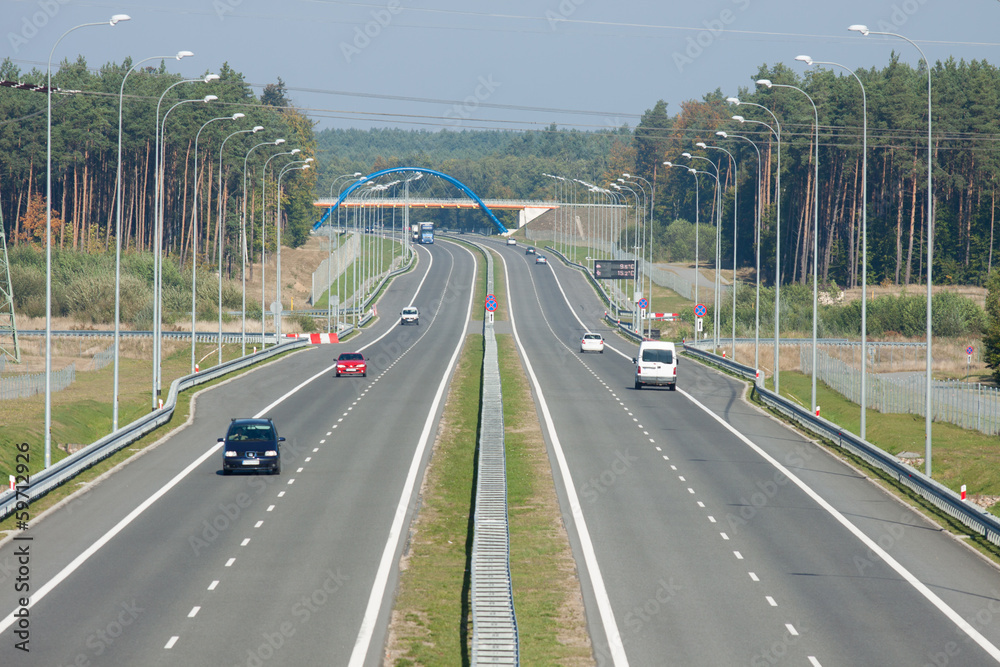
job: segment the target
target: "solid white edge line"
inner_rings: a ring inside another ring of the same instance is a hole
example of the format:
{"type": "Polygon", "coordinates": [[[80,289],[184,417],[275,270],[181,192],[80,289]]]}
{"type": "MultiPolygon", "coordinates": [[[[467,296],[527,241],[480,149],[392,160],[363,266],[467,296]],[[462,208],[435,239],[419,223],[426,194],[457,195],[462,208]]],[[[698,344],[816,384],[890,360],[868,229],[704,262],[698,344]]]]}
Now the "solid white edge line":
{"type": "MultiPolygon", "coordinates": [[[[375,626],[394,561],[394,556],[402,535],[402,529],[419,470],[422,457],[429,441],[436,414],[465,341],[464,328],[436,392],[423,427],[405,482],[370,594],[367,606],[349,662],[349,667],[362,667],[368,654],[375,626]]],[[[474,267],[468,306],[465,322],[468,322],[471,316],[478,264],[475,255],[463,246],[460,246],[473,257],[474,267]]]]}
{"type": "Polygon", "coordinates": [[[896,560],[876,542],[869,537],[815,491],[786,467],[684,390],[678,389],[686,397],[763,458],[795,484],[868,548],[875,553],[887,564],[995,660],[1000,661],[1000,650],[968,622],[896,560]]]}
{"type": "MultiPolygon", "coordinates": [[[[223,443],[217,443],[190,464],[116,524],[101,537],[64,567],[61,571],[30,596],[29,610],[50,592],[147,509],[211,456],[216,453],[223,443]]],[[[255,418],[260,418],[307,385],[336,367],[335,363],[301,383],[254,415],[255,418]]],[[[0,634],[15,623],[14,610],[0,624],[0,634]]],[[[369,347],[388,335],[393,330],[391,327],[387,332],[361,349],[369,347]]],[[[428,273],[433,261],[428,264],[428,273]]],[[[469,307],[471,313],[471,297],[469,307]]]]}
{"type": "Polygon", "coordinates": [[[560,471],[589,576],[607,638],[609,651],[615,667],[627,667],[628,663],[621,637],[607,591],[602,577],[594,548],[570,471],[546,401],[532,366],[518,334],[514,318],[508,266],[501,253],[497,253],[504,265],[506,290],[508,297],[508,313],[514,338],[532,383],[560,471]]]}

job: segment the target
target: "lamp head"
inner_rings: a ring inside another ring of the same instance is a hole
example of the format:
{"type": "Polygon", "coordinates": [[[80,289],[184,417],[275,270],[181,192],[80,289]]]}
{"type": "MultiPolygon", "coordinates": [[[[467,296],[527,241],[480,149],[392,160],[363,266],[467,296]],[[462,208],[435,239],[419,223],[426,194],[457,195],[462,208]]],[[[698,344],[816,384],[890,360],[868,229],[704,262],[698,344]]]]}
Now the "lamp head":
{"type": "Polygon", "coordinates": [[[184,50],[185,51],[180,51],[176,54],[175,59],[180,60],[185,57],[189,57],[194,56],[194,53],[190,51],[184,50]]]}
{"type": "Polygon", "coordinates": [[[252,133],[256,133],[264,129],[264,128],[265,127],[257,125],[259,126],[254,126],[252,129],[252,133]]]}
{"type": "Polygon", "coordinates": [[[662,163],[666,166],[670,167],[675,166],[669,161],[665,161],[662,163]]]}
{"type": "Polygon", "coordinates": [[[731,117],[733,118],[732,119],[737,121],[741,123],[745,123],[745,119],[743,116],[739,115],[735,115],[731,117]]]}
{"type": "Polygon", "coordinates": [[[726,98],[726,101],[733,104],[738,105],[742,104],[738,97],[732,96],[734,97],[730,97],[726,98]]]}
{"type": "Polygon", "coordinates": [[[697,141],[696,146],[703,149],[707,149],[708,145],[704,142],[698,142],[697,141]]]}
{"type": "Polygon", "coordinates": [[[865,36],[866,36],[870,33],[869,29],[866,25],[860,24],[855,24],[848,27],[848,31],[858,32],[865,36]]]}
{"type": "Polygon", "coordinates": [[[289,154],[294,155],[302,151],[298,148],[293,148],[289,153],[289,154]]]}
{"type": "Polygon", "coordinates": [[[353,175],[353,177],[360,177],[364,175],[360,172],[355,172],[353,175]]]}
{"type": "Polygon", "coordinates": [[[723,138],[728,138],[727,132],[723,131],[718,131],[714,134],[723,138]]]}
{"type": "Polygon", "coordinates": [[[220,76],[217,74],[207,74],[203,81],[206,83],[220,79],[220,76]]]}
{"type": "Polygon", "coordinates": [[[623,183],[625,182],[624,178],[618,178],[617,181],[621,183],[623,183]]]}
{"type": "Polygon", "coordinates": [[[796,61],[804,62],[806,65],[810,66],[814,64],[814,62],[810,56],[806,55],[800,55],[795,58],[796,61]]]}
{"type": "Polygon", "coordinates": [[[304,170],[309,168],[310,166],[309,164],[305,164],[300,168],[304,170]]]}
{"type": "Polygon", "coordinates": [[[126,14],[117,14],[112,16],[109,23],[112,26],[116,25],[119,22],[132,20],[130,16],[126,14]]]}
{"type": "Polygon", "coordinates": [[[688,168],[689,173],[690,173],[693,175],[697,175],[697,170],[696,170],[692,168],[688,168]]]}
{"type": "MultiPolygon", "coordinates": [[[[314,160],[313,156],[308,158],[306,158],[305,161],[307,164],[313,162],[314,160]]],[[[398,184],[398,181],[397,182],[398,184]]]]}
{"type": "Polygon", "coordinates": [[[245,117],[246,116],[242,112],[238,112],[233,114],[231,118],[234,120],[245,117]]]}
{"type": "Polygon", "coordinates": [[[209,102],[218,100],[218,97],[214,95],[206,95],[203,99],[204,102],[209,102]]]}
{"type": "Polygon", "coordinates": [[[759,86],[764,86],[768,88],[771,88],[773,84],[769,79],[760,79],[755,82],[759,86]]]}
{"type": "Polygon", "coordinates": [[[631,178],[631,175],[628,173],[622,173],[622,177],[625,178],[631,178]]]}
{"type": "Polygon", "coordinates": [[[682,152],[682,157],[684,157],[690,159],[692,158],[692,154],[688,152],[684,152],[683,154],[682,152]]]}
{"type": "Polygon", "coordinates": [[[279,145],[283,143],[285,143],[285,139],[281,138],[279,138],[272,143],[275,145],[279,145]]]}

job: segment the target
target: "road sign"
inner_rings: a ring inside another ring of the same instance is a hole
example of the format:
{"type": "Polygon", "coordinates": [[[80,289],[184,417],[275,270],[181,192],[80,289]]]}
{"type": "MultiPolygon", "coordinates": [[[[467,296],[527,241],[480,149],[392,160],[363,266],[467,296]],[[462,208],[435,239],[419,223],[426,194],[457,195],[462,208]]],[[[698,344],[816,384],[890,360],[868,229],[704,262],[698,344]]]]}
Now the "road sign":
{"type": "Polygon", "coordinates": [[[485,303],[486,310],[492,313],[496,310],[498,305],[495,296],[492,294],[488,294],[485,303]]]}
{"type": "Polygon", "coordinates": [[[697,318],[704,318],[707,314],[707,307],[703,304],[697,304],[694,308],[694,313],[697,318]]]}
{"type": "Polygon", "coordinates": [[[966,352],[968,355],[972,355],[974,352],[974,347],[970,345],[966,348],[966,352]]]}
{"type": "Polygon", "coordinates": [[[648,308],[648,300],[645,298],[640,298],[638,302],[638,305],[640,309],[644,310],[648,308]]]}
{"type": "Polygon", "coordinates": [[[634,279],[636,274],[635,261],[631,260],[600,260],[595,262],[594,267],[594,277],[600,279],[634,279]]]}

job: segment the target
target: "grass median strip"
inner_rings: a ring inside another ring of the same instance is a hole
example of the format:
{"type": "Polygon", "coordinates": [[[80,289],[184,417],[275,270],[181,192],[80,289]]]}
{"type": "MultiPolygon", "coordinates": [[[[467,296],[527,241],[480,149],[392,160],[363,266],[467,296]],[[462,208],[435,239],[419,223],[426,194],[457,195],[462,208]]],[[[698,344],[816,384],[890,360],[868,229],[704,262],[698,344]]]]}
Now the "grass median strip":
{"type": "MultiPolygon", "coordinates": [[[[385,663],[395,667],[468,665],[471,654],[471,614],[468,577],[472,542],[476,454],[483,345],[482,335],[469,335],[442,417],[442,424],[421,492],[421,509],[411,531],[410,545],[401,565],[401,581],[392,619],[385,663]]],[[[503,389],[510,539],[510,562],[523,665],[594,665],[576,569],[558,506],[545,445],[528,385],[511,336],[497,336],[503,389]]]]}

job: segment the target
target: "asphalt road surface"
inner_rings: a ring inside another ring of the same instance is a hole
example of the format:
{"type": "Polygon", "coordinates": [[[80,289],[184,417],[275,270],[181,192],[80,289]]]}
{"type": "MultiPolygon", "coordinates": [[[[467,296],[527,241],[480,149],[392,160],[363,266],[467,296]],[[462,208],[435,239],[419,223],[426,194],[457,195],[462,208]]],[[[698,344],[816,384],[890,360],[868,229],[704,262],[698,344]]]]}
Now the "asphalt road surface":
{"type": "MultiPolygon", "coordinates": [[[[268,364],[199,395],[191,424],[31,528],[31,593],[37,600],[30,609],[30,654],[17,650],[9,616],[0,638],[0,665],[379,665],[401,551],[442,404],[441,400],[468,323],[476,257],[465,249],[444,243],[420,249],[417,269],[398,278],[379,303],[381,320],[348,343],[316,346],[268,364]],[[216,442],[233,416],[271,416],[285,438],[280,476],[221,476],[221,453],[216,442]],[[363,349],[370,363],[366,378],[334,378],[334,360],[340,352],[363,349]],[[399,326],[398,311],[411,302],[421,310],[420,326],[399,326]]],[[[0,598],[5,616],[14,609],[15,543],[0,546],[0,598]]]]}

